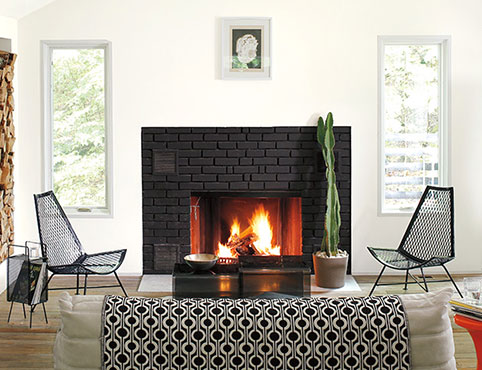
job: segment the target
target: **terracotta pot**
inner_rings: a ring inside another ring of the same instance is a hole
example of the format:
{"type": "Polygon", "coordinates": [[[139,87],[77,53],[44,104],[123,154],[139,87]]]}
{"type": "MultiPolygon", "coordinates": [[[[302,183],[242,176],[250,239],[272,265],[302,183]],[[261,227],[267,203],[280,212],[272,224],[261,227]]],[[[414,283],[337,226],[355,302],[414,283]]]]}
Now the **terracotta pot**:
{"type": "Polygon", "coordinates": [[[324,257],[313,254],[313,262],[315,273],[315,279],[317,286],[325,288],[340,288],[344,286],[348,259],[348,254],[334,257],[324,257]]]}

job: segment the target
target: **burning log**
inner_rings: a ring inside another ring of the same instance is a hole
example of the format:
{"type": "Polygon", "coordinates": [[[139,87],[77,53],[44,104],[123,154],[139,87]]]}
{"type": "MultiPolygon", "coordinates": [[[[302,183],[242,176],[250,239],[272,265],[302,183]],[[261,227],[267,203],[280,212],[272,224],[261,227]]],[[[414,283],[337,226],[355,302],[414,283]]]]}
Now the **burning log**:
{"type": "Polygon", "coordinates": [[[250,225],[241,232],[240,224],[236,218],[233,221],[230,232],[230,236],[226,244],[218,243],[218,249],[217,253],[220,258],[235,258],[239,256],[264,255],[280,255],[280,248],[278,245],[272,246],[273,233],[272,228],[269,222],[269,213],[265,211],[263,205],[259,205],[250,221],[250,225]]]}
{"type": "Polygon", "coordinates": [[[229,248],[234,251],[239,255],[251,255],[256,253],[256,252],[252,245],[252,242],[255,241],[255,235],[251,234],[245,237],[241,238],[237,235],[232,235],[226,245],[229,248]]]}

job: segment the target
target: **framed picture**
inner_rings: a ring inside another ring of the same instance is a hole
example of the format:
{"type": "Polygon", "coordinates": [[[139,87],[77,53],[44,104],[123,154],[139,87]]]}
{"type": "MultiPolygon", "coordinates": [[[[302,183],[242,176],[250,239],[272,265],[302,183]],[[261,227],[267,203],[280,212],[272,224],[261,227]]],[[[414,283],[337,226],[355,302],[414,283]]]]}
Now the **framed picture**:
{"type": "Polygon", "coordinates": [[[255,18],[222,18],[222,79],[241,79],[245,80],[254,79],[271,79],[272,62],[271,55],[271,18],[253,17],[255,18]]]}

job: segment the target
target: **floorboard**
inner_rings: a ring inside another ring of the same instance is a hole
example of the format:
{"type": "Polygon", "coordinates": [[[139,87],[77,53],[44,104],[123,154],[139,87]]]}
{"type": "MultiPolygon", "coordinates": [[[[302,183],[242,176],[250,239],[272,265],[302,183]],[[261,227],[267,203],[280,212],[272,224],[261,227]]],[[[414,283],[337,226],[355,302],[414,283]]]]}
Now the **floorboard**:
{"type": "MultiPolygon", "coordinates": [[[[7,324],[7,319],[10,303],[6,301],[6,292],[0,294],[0,369],[53,369],[52,349],[55,336],[60,323],[60,319],[57,301],[61,291],[49,292],[49,299],[46,305],[49,323],[45,323],[41,307],[33,313],[33,329],[28,328],[29,321],[23,317],[23,312],[20,304],[14,304],[11,321],[7,324]]],[[[455,345],[455,355],[458,369],[476,369],[476,357],[473,342],[466,330],[455,325],[451,316],[455,345]]],[[[162,293],[138,293],[137,289],[141,276],[122,276],[121,279],[129,295],[136,296],[159,297],[167,295],[162,293]]],[[[360,296],[367,295],[375,278],[371,276],[357,276],[356,279],[363,291],[355,294],[360,296]]],[[[55,288],[75,285],[75,277],[58,277],[53,278],[50,286],[55,288]]],[[[401,286],[378,287],[375,294],[400,294],[404,292],[401,286]]],[[[114,282],[114,277],[91,277],[88,284],[109,285],[114,282]]],[[[88,290],[88,294],[121,294],[120,288],[108,288],[88,290]]],[[[450,286],[450,283],[435,283],[430,286],[432,290],[440,289],[445,286],[450,286]]],[[[406,293],[418,293],[422,290],[416,285],[411,285],[406,293]]],[[[388,276],[383,278],[385,282],[400,280],[400,276],[388,276]]],[[[460,282],[464,277],[455,275],[455,280],[460,282]]],[[[439,279],[440,276],[433,275],[433,279],[439,279]]],[[[72,295],[76,291],[70,291],[72,295]]],[[[333,293],[325,296],[333,296],[333,293]]]]}

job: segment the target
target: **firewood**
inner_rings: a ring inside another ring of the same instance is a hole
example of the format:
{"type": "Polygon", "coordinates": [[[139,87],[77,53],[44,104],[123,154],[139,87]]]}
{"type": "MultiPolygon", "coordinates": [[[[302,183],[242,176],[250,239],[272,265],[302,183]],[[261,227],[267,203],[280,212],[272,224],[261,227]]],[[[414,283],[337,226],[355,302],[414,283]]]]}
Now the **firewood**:
{"type": "Polygon", "coordinates": [[[14,76],[13,72],[9,71],[5,74],[5,78],[7,82],[11,82],[12,81],[14,76]]]}
{"type": "Polygon", "coordinates": [[[14,65],[16,60],[16,55],[5,51],[0,51],[0,263],[12,252],[7,246],[14,241],[14,224],[13,220],[14,204],[13,188],[14,184],[13,177],[13,148],[15,141],[15,133],[13,121],[13,112],[15,108],[13,94],[14,65]]]}
{"type": "Polygon", "coordinates": [[[253,233],[252,228],[250,225],[249,227],[244,230],[244,231],[240,233],[239,237],[242,238],[244,238],[252,234],[253,233]]]}
{"type": "Polygon", "coordinates": [[[254,244],[252,245],[254,246],[252,246],[255,252],[255,254],[261,255],[263,254],[262,251],[258,250],[254,244]]]}
{"type": "Polygon", "coordinates": [[[5,100],[7,96],[7,90],[6,86],[2,86],[4,85],[0,86],[0,101],[5,101],[5,100]]]}
{"type": "Polygon", "coordinates": [[[242,245],[236,248],[236,253],[237,251],[238,255],[249,255],[253,254],[253,250],[248,247],[242,245]]]}
{"type": "Polygon", "coordinates": [[[16,139],[13,137],[8,137],[6,141],[6,152],[8,153],[12,153],[13,146],[15,142],[16,139]]]}
{"type": "Polygon", "coordinates": [[[255,254],[255,250],[252,247],[252,243],[255,237],[253,233],[243,238],[241,238],[237,235],[235,235],[231,236],[226,246],[230,248],[231,250],[237,252],[234,254],[243,255],[250,255],[255,254]]]}
{"type": "Polygon", "coordinates": [[[9,110],[14,110],[14,104],[13,95],[8,95],[7,100],[7,106],[11,109],[9,110]]]}

